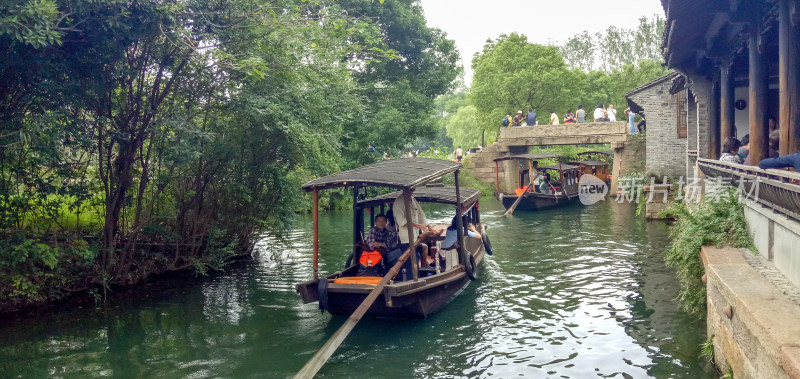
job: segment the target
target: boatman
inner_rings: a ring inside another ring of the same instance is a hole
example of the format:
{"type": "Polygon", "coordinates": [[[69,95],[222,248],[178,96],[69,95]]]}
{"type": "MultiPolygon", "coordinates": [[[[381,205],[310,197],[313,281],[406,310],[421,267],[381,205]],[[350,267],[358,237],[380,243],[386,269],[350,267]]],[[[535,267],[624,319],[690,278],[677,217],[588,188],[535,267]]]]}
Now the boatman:
{"type": "MultiPolygon", "coordinates": [[[[413,227],[413,232],[414,238],[417,238],[421,232],[427,232],[436,233],[431,226],[418,202],[413,197],[413,189],[408,191],[411,198],[411,205],[410,203],[411,214],[406,215],[405,197],[402,193],[395,201],[393,207],[393,211],[401,243],[399,249],[401,254],[410,247],[410,243],[407,228],[409,221],[413,227]]],[[[420,261],[419,256],[421,252],[423,256],[427,256],[427,245],[421,244],[417,250],[417,262],[424,263],[420,261]]],[[[409,259],[403,267],[406,271],[409,278],[413,277],[411,273],[411,260],[409,259]]],[[[388,260],[391,265],[398,260],[399,256],[395,257],[391,253],[388,260]]],[[[398,277],[402,278],[402,268],[398,277]]]]}

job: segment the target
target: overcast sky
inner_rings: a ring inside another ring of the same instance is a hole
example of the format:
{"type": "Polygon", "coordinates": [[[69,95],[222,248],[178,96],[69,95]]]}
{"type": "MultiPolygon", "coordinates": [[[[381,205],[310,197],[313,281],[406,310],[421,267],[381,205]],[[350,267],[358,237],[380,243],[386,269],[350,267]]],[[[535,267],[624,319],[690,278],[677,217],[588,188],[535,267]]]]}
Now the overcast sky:
{"type": "Polygon", "coordinates": [[[481,50],[487,38],[496,39],[501,33],[509,34],[515,32],[526,35],[530,42],[542,44],[561,44],[573,35],[586,30],[591,34],[604,31],[612,24],[620,28],[633,29],[638,25],[638,19],[642,16],[664,15],[660,0],[611,0],[603,1],[579,0],[420,0],[429,26],[438,28],[447,33],[448,38],[454,40],[460,53],[465,71],[465,81],[468,86],[472,80],[471,60],[474,54],[481,50]]]}

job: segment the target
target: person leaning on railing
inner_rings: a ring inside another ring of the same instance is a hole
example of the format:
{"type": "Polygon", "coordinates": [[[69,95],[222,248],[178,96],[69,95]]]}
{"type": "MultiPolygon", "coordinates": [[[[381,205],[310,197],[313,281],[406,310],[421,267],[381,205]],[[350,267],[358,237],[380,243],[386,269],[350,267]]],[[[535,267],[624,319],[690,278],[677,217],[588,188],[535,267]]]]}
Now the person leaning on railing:
{"type": "Polygon", "coordinates": [[[793,154],[782,156],[775,158],[770,158],[764,159],[760,161],[758,166],[762,169],[778,169],[783,168],[792,167],[798,172],[800,172],[800,152],[793,154]]]}

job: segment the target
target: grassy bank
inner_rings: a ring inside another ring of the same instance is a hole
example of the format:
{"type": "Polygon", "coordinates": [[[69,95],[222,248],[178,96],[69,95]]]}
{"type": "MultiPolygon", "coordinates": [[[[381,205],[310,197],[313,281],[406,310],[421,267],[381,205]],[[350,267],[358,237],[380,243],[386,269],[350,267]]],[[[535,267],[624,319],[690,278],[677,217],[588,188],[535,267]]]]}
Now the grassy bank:
{"type": "Polygon", "coordinates": [[[700,256],[700,249],[705,245],[744,247],[755,251],[751,236],[747,232],[742,205],[739,204],[737,192],[732,189],[717,198],[706,196],[704,202],[690,211],[684,202],[674,203],[666,212],[674,215],[678,219],[671,229],[672,242],[666,255],[666,262],[669,267],[676,268],[680,286],[679,300],[682,308],[691,316],[697,319],[704,319],[706,312],[706,287],[701,278],[705,271],[700,256]]]}

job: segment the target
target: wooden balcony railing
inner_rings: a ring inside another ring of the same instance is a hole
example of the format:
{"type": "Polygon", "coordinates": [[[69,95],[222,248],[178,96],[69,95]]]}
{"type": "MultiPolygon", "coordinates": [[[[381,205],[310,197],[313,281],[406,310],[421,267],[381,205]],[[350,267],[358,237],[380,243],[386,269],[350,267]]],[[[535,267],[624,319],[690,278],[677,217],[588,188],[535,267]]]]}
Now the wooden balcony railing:
{"type": "Polygon", "coordinates": [[[770,169],[764,170],[757,167],[735,164],[702,158],[697,162],[701,171],[708,177],[730,178],[730,184],[739,188],[742,195],[763,205],[796,220],[800,221],[800,173],[783,170],[770,169]]]}

